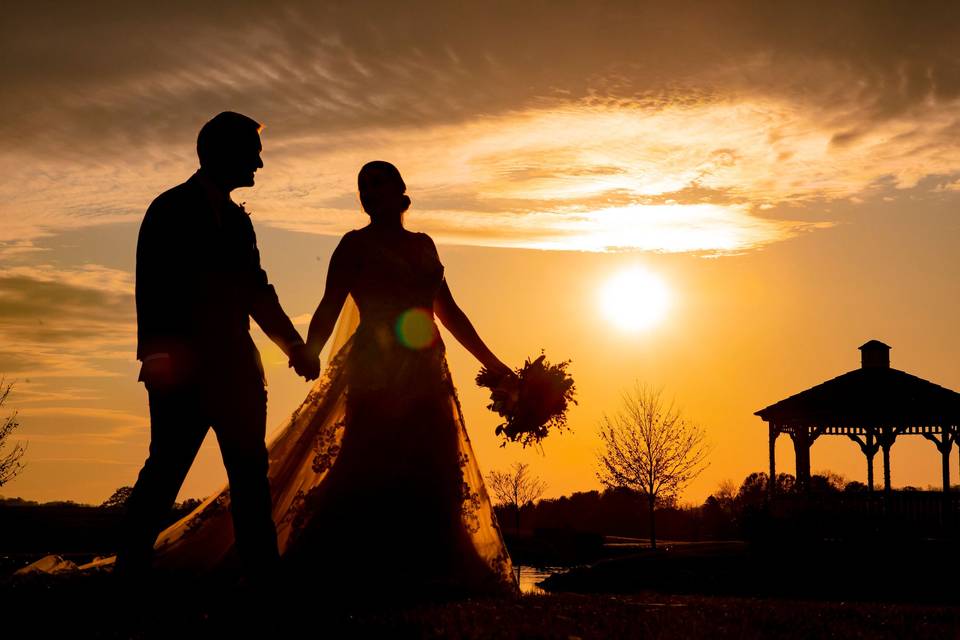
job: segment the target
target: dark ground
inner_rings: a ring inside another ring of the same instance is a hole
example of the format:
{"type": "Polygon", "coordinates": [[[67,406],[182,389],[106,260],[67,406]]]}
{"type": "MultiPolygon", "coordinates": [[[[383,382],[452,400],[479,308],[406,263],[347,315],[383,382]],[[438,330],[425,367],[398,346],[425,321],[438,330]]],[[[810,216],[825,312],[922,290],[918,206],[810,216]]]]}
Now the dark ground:
{"type": "MultiPolygon", "coordinates": [[[[744,566],[744,558],[733,549],[721,554],[711,548],[675,552],[645,553],[606,562],[551,580],[555,587],[594,593],[562,592],[513,598],[448,600],[410,598],[386,604],[369,596],[346,597],[320,574],[312,580],[286,581],[261,590],[167,578],[155,581],[149,586],[119,586],[108,572],[0,579],[0,616],[7,630],[24,629],[5,637],[190,638],[194,637],[423,638],[736,638],[960,638],[960,609],[953,604],[954,595],[934,604],[919,598],[901,598],[910,585],[890,584],[885,602],[858,594],[846,599],[836,587],[809,594],[747,595],[739,592],[759,565],[742,569],[740,578],[729,573],[733,566],[744,566]],[[730,585],[718,590],[714,578],[720,570],[730,585]]],[[[914,567],[915,582],[929,583],[931,591],[937,582],[931,572],[914,567]]],[[[829,583],[845,569],[835,566],[832,574],[822,576],[821,583],[829,583]]],[[[785,577],[776,567],[767,567],[763,575],[785,577]]],[[[754,585],[753,591],[763,592],[763,585],[754,585]]]]}
{"type": "Polygon", "coordinates": [[[107,575],[66,578],[49,578],[3,585],[2,592],[5,625],[22,627],[24,631],[6,637],[66,637],[133,638],[248,637],[535,638],[781,638],[954,638],[960,636],[960,615],[955,608],[913,604],[861,603],[659,594],[650,591],[627,595],[567,594],[395,605],[334,603],[308,584],[298,593],[243,593],[233,590],[213,591],[194,585],[171,587],[151,599],[145,591],[117,593],[107,575]]]}
{"type": "Polygon", "coordinates": [[[960,606],[960,593],[955,578],[960,572],[960,559],[954,540],[921,540],[896,542],[881,540],[854,542],[794,542],[763,547],[741,543],[705,543],[668,545],[656,552],[639,551],[627,556],[603,560],[547,578],[543,586],[553,592],[606,593],[631,593],[650,591],[682,595],[777,598],[831,602],[881,602],[960,606]]]}
{"type": "Polygon", "coordinates": [[[777,544],[713,543],[667,543],[656,553],[600,536],[556,531],[509,541],[514,559],[531,565],[580,566],[543,584],[551,593],[517,598],[445,600],[414,598],[396,588],[386,604],[366,590],[358,596],[344,597],[343,588],[320,575],[310,579],[285,579],[265,590],[242,589],[233,584],[163,578],[145,586],[118,586],[109,572],[12,578],[10,573],[49,552],[65,549],[64,539],[74,544],[64,556],[80,564],[110,550],[110,540],[102,535],[117,516],[70,505],[53,509],[34,509],[28,517],[0,519],[0,557],[0,627],[3,638],[216,638],[236,636],[242,638],[578,638],[775,638],[779,640],[818,638],[960,638],[960,590],[954,586],[960,567],[955,538],[944,540],[868,535],[843,542],[776,537],[777,544]]]}

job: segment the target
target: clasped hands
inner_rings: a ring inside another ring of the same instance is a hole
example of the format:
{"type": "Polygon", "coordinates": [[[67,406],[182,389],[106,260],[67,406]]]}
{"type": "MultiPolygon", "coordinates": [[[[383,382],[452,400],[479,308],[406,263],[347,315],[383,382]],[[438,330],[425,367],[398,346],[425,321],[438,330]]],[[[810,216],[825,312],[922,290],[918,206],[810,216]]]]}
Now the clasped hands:
{"type": "Polygon", "coordinates": [[[320,373],[320,364],[319,355],[311,353],[306,344],[301,343],[293,347],[289,355],[289,361],[288,366],[293,368],[297,374],[303,377],[308,381],[314,380],[318,378],[320,373]]]}

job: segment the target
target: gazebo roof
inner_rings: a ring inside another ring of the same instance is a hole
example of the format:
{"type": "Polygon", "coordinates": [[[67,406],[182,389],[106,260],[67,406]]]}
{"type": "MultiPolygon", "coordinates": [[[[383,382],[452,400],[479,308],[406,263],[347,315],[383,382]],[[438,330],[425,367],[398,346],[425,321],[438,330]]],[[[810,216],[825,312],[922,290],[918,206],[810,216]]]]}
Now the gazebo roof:
{"type": "Polygon", "coordinates": [[[863,367],[846,373],[759,410],[754,414],[766,421],[781,424],[840,426],[905,426],[954,425],[960,424],[960,393],[899,370],[870,358],[871,347],[889,350],[889,346],[871,340],[860,348],[864,355],[863,367]]]}

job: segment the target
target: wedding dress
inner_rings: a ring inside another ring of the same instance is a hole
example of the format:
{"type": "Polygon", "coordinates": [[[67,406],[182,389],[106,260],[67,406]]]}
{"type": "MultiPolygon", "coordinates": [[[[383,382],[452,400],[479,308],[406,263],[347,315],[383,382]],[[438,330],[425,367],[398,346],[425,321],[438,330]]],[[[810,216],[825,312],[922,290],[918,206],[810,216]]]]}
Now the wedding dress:
{"type": "MultiPolygon", "coordinates": [[[[516,579],[470,440],[433,318],[432,300],[443,279],[443,268],[431,241],[413,256],[378,250],[357,265],[351,292],[339,318],[322,376],[268,445],[270,483],[280,551],[287,567],[329,578],[335,584],[371,582],[401,588],[424,586],[459,589],[469,593],[516,591],[516,579]]],[[[235,563],[228,486],[160,534],[155,546],[157,568],[205,573],[235,563]]]]}

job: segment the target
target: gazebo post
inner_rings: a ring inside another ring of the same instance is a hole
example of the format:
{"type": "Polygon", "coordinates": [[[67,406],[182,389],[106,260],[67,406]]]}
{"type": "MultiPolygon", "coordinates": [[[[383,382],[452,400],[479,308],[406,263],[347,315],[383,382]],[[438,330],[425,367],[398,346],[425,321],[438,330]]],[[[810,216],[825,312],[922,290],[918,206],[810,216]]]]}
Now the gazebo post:
{"type": "Polygon", "coordinates": [[[796,477],[797,483],[801,491],[805,491],[809,488],[810,470],[810,438],[809,427],[805,425],[794,425],[791,434],[794,443],[796,464],[796,477]]]}
{"type": "Polygon", "coordinates": [[[872,428],[868,428],[866,435],[866,440],[862,439],[859,435],[847,433],[847,437],[857,443],[860,449],[865,456],[867,461],[867,483],[868,491],[872,493],[874,490],[874,477],[873,460],[875,455],[879,448],[879,446],[876,441],[874,432],[872,428]]]}
{"type": "Polygon", "coordinates": [[[944,494],[948,493],[950,489],[950,483],[949,460],[954,438],[953,430],[948,426],[944,425],[940,427],[941,431],[941,435],[939,439],[933,433],[923,433],[923,437],[934,443],[936,447],[941,454],[942,460],[942,490],[944,494]]]}
{"type": "Polygon", "coordinates": [[[769,424],[769,467],[768,490],[768,499],[772,500],[776,492],[776,473],[775,452],[776,440],[779,434],[779,430],[776,424],[771,421],[769,424]]]}
{"type": "Polygon", "coordinates": [[[890,450],[894,441],[896,436],[890,432],[889,427],[883,427],[880,442],[883,455],[884,489],[885,495],[889,498],[891,490],[890,455],[890,450]]]}
{"type": "Polygon", "coordinates": [[[943,491],[945,494],[950,492],[950,473],[949,471],[950,455],[952,447],[952,440],[947,439],[945,444],[941,451],[942,459],[943,491]]]}
{"type": "Polygon", "coordinates": [[[940,434],[939,440],[935,434],[925,431],[922,434],[924,438],[934,443],[941,455],[942,469],[942,498],[941,525],[947,525],[950,517],[950,497],[949,499],[950,485],[949,458],[955,438],[955,433],[953,428],[947,424],[939,424],[940,434]]]}
{"type": "Polygon", "coordinates": [[[945,425],[942,429],[941,441],[938,445],[942,458],[942,473],[943,491],[946,495],[950,490],[950,476],[949,465],[953,442],[952,435],[945,425]]]}

